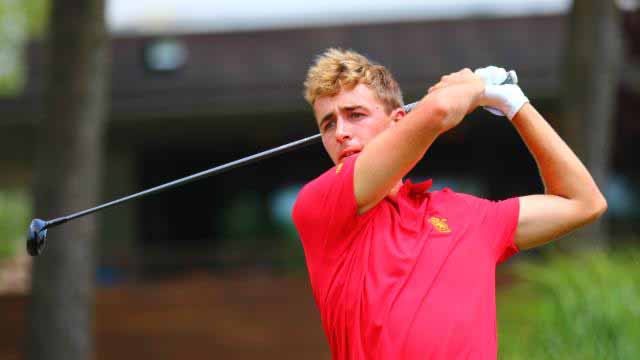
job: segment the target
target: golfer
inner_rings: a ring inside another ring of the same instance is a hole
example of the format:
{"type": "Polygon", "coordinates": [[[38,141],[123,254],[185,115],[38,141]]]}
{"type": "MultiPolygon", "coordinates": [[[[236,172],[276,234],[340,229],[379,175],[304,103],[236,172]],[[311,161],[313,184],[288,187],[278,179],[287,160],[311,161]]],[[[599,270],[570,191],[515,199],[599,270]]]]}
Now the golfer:
{"type": "Polygon", "coordinates": [[[596,219],[607,209],[606,201],[584,165],[532,105],[517,85],[500,85],[508,75],[504,69],[493,67],[473,71],[466,69],[442,77],[410,113],[405,113],[400,88],[388,70],[353,51],[329,49],[310,67],[305,83],[305,97],[313,109],[325,149],[336,165],[302,188],[294,206],[293,218],[302,241],[314,296],[334,359],[495,359],[497,355],[495,288],[495,266],[521,250],[540,246],[596,219]],[[516,128],[535,160],[545,187],[545,193],[512,198],[495,202],[451,190],[429,191],[431,181],[414,184],[403,178],[425,154],[437,137],[457,125],[478,106],[490,108],[505,115],[516,128]]]}

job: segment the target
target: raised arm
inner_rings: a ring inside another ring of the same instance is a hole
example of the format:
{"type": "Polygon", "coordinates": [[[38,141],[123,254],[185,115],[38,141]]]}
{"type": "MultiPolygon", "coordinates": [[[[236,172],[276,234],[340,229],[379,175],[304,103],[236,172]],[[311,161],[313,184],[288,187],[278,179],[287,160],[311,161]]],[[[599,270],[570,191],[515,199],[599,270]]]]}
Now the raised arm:
{"type": "Polygon", "coordinates": [[[360,214],[365,212],[374,206],[388,194],[393,188],[413,167],[422,157],[434,141],[440,134],[457,125],[465,115],[475,109],[479,104],[484,88],[484,82],[467,68],[459,72],[446,76],[423,98],[415,109],[370,141],[357,158],[354,171],[354,191],[360,214]]]}
{"type": "Polygon", "coordinates": [[[537,163],[545,188],[545,194],[520,197],[520,213],[515,238],[516,245],[523,250],[544,244],[572,231],[577,228],[595,220],[606,211],[607,203],[587,169],[569,147],[531,104],[525,104],[512,121],[537,163]]]}

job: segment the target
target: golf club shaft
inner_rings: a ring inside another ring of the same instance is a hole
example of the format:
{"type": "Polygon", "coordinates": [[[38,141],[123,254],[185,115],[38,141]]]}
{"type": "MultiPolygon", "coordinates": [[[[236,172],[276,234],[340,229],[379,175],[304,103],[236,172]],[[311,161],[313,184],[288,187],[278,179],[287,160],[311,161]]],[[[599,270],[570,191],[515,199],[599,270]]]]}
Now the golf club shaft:
{"type": "Polygon", "coordinates": [[[47,221],[45,227],[48,229],[64,223],[71,220],[117,205],[127,201],[143,197],[166,190],[180,186],[203,178],[222,173],[238,167],[250,164],[260,160],[264,159],[290,151],[312,144],[319,141],[321,136],[319,133],[278,147],[249,156],[194,174],[139,192],[95,207],[62,217],[47,221]]]}
{"type": "MultiPolygon", "coordinates": [[[[122,203],[131,200],[143,197],[176,187],[204,178],[225,172],[235,168],[253,163],[260,160],[264,159],[290,151],[318,142],[321,137],[320,133],[278,147],[249,156],[182,178],[109,202],[92,208],[62,217],[46,221],[45,225],[43,229],[48,229],[72,220],[122,203]]],[[[517,83],[517,77],[514,71],[509,71],[508,75],[503,84],[510,84],[517,83]]],[[[414,102],[404,106],[405,112],[409,113],[419,102],[414,102]]]]}

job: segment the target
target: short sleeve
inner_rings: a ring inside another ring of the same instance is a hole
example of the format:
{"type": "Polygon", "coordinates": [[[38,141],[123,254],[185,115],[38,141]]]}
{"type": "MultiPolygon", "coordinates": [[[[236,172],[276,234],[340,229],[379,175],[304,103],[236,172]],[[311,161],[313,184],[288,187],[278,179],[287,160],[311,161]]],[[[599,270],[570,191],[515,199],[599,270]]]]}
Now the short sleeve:
{"type": "Polygon", "coordinates": [[[519,215],[519,198],[516,197],[505,200],[499,201],[493,201],[485,200],[484,205],[486,209],[483,226],[493,232],[493,236],[490,236],[490,243],[497,264],[505,261],[510,257],[519,251],[514,241],[519,215]]]}
{"type": "Polygon", "coordinates": [[[327,239],[333,239],[342,238],[341,234],[348,229],[348,225],[357,217],[357,203],[355,199],[353,179],[354,167],[356,156],[351,156],[303,187],[298,196],[294,205],[292,214],[293,220],[306,252],[325,247],[327,239]]]}

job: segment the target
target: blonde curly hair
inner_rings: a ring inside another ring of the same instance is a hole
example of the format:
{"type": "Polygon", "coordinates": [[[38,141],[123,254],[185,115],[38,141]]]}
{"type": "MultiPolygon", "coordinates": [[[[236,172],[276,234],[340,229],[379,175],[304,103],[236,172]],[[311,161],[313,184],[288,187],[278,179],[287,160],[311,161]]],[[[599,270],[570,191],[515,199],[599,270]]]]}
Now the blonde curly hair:
{"type": "Polygon", "coordinates": [[[309,68],[304,85],[304,96],[307,102],[312,106],[319,97],[337,95],[341,89],[351,89],[358,84],[365,84],[370,88],[385,107],[385,111],[389,113],[394,109],[404,105],[400,88],[388,69],[368,59],[364,56],[352,50],[344,50],[336,48],[330,48],[317,58],[315,64],[309,68]]]}

